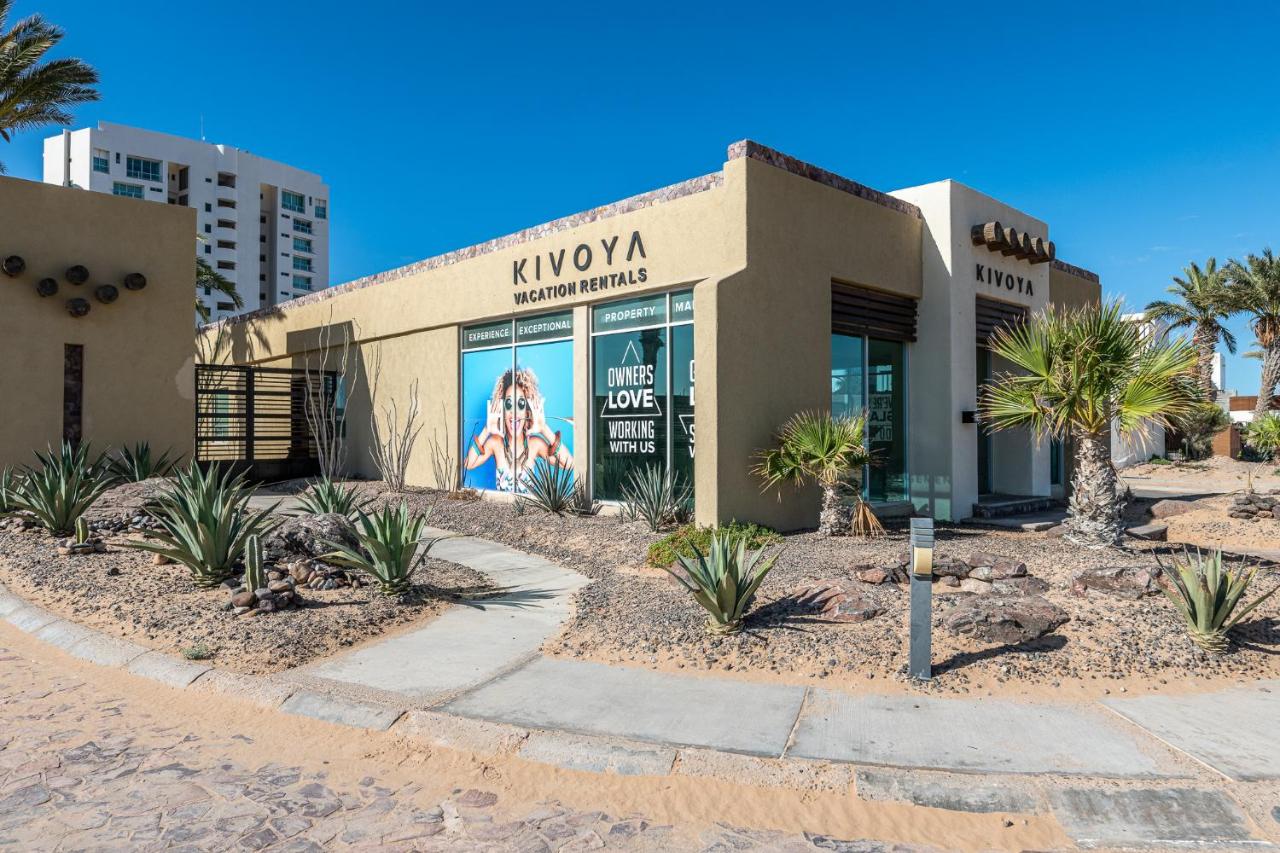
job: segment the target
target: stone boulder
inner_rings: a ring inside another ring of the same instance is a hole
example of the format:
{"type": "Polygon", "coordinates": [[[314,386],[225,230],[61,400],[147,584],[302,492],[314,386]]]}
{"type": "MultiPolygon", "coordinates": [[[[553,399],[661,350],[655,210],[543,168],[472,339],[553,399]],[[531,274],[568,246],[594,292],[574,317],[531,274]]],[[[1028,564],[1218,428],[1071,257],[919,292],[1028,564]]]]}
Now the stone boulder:
{"type": "Polygon", "coordinates": [[[1163,519],[1180,515],[1194,511],[1197,507],[1194,501],[1171,499],[1162,499],[1151,506],[1149,511],[1153,519],[1163,519]]]}
{"type": "Polygon", "coordinates": [[[1073,578],[1071,590],[1076,596],[1086,596],[1091,589],[1117,596],[1137,599],[1158,593],[1159,589],[1157,582],[1160,572],[1159,568],[1139,567],[1104,567],[1087,569],[1076,574],[1073,578]]]}
{"type": "Polygon", "coordinates": [[[277,562],[282,562],[321,557],[333,550],[329,542],[345,544],[353,548],[357,545],[354,527],[346,517],[339,514],[305,514],[300,516],[291,517],[272,531],[263,541],[263,548],[269,558],[277,562]]]}
{"type": "Polygon", "coordinates": [[[792,608],[798,612],[816,615],[831,621],[845,623],[855,623],[867,621],[883,613],[884,608],[878,605],[871,597],[860,591],[849,582],[836,579],[821,580],[802,588],[791,596],[792,608]]]}
{"type": "Polygon", "coordinates": [[[1029,641],[1041,637],[1069,621],[1069,616],[1065,611],[1042,597],[1034,595],[1007,596],[1003,595],[976,595],[964,597],[942,615],[943,626],[953,634],[991,643],[1014,644],[1029,641]]]}

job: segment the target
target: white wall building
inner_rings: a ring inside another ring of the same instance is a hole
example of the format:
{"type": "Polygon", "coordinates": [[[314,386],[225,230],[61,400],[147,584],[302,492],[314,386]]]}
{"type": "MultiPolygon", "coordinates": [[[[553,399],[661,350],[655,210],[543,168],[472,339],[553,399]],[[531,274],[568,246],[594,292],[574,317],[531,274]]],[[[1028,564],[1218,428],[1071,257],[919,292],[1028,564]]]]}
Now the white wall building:
{"type": "MultiPolygon", "coordinates": [[[[1164,427],[1148,420],[1126,436],[1121,433],[1117,424],[1113,420],[1111,432],[1111,453],[1113,462],[1117,468],[1121,468],[1143,463],[1155,456],[1164,456],[1166,452],[1166,435],[1164,427]]],[[[1148,320],[1143,312],[1125,314],[1124,319],[1140,326],[1144,335],[1151,339],[1158,339],[1168,334],[1169,330],[1168,324],[1162,320],[1148,320]]]]}
{"type": "MultiPolygon", "coordinates": [[[[226,145],[220,145],[104,122],[95,127],[65,132],[44,140],[44,182],[145,200],[191,207],[197,211],[198,233],[194,248],[221,274],[236,284],[246,311],[268,307],[328,286],[328,186],[315,174],[226,145]]],[[[215,320],[238,312],[217,293],[197,294],[215,320]]]]}

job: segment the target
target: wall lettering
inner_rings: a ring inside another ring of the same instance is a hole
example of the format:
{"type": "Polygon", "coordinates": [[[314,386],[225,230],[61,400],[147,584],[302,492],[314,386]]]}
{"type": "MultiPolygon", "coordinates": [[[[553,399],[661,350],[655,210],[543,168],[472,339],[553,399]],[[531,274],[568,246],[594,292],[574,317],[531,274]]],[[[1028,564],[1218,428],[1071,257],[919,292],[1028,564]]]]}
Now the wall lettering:
{"type": "Polygon", "coordinates": [[[513,296],[515,306],[531,305],[547,300],[582,296],[646,282],[648,277],[647,268],[635,264],[648,256],[639,230],[632,232],[625,243],[625,251],[620,250],[621,234],[594,243],[582,242],[570,251],[567,247],[512,261],[512,285],[517,289],[513,296]],[[578,273],[595,273],[587,277],[542,284],[544,268],[549,272],[549,278],[559,278],[565,271],[566,258],[578,273]],[[633,265],[621,270],[606,270],[616,262],[633,265]]]}
{"type": "Polygon", "coordinates": [[[976,282],[985,284],[994,289],[1000,289],[1030,296],[1034,296],[1033,279],[1004,272],[980,263],[976,263],[976,282]]]}

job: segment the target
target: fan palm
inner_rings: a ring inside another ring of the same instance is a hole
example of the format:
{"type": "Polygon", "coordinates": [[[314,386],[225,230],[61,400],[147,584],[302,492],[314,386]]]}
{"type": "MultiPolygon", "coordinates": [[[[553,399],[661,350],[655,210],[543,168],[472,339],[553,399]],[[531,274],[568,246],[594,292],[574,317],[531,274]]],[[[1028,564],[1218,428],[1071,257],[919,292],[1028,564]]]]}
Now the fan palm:
{"type": "MultiPolygon", "coordinates": [[[[0,137],[8,143],[16,133],[48,125],[66,126],[74,120],[68,109],[74,105],[99,99],[98,93],[93,87],[98,81],[97,72],[79,59],[67,58],[44,61],[45,54],[63,38],[63,31],[36,14],[18,21],[6,32],[5,27],[12,8],[12,0],[0,0],[0,137]]],[[[4,165],[0,162],[0,173],[5,173],[4,165]]]]}
{"type": "Polygon", "coordinates": [[[1165,426],[1191,412],[1199,402],[1194,379],[1198,352],[1183,340],[1145,335],[1139,324],[1124,320],[1120,301],[1068,311],[1037,312],[1026,324],[999,329],[990,341],[991,352],[1012,363],[1020,372],[1000,374],[985,386],[980,405],[982,421],[992,430],[1028,427],[1040,438],[1074,439],[1075,463],[1066,535],[1069,540],[1095,548],[1114,544],[1120,539],[1123,499],[1117,489],[1117,474],[1110,461],[1109,437],[1113,422],[1122,435],[1129,435],[1149,422],[1165,426]]]}
{"type": "Polygon", "coordinates": [[[1208,401],[1216,400],[1216,392],[1212,377],[1212,366],[1217,344],[1220,339],[1230,353],[1236,352],[1236,340],[1225,324],[1226,319],[1239,310],[1225,268],[1218,269],[1215,258],[1209,257],[1203,269],[1194,262],[1184,269],[1184,277],[1174,277],[1172,286],[1166,291],[1178,297],[1177,301],[1159,300],[1149,303],[1145,312],[1148,320],[1160,320],[1169,323],[1171,329],[1188,328],[1192,330],[1192,343],[1197,352],[1197,377],[1202,399],[1208,401]]]}
{"type": "Polygon", "coordinates": [[[1259,255],[1248,255],[1243,263],[1234,259],[1228,263],[1227,271],[1236,308],[1251,315],[1250,325],[1260,349],[1262,364],[1261,383],[1253,417],[1258,418],[1266,413],[1280,381],[1280,260],[1269,247],[1259,255]]]}
{"type": "Polygon", "coordinates": [[[863,469],[872,462],[872,454],[865,446],[866,416],[834,417],[828,412],[801,412],[790,419],[777,433],[774,447],[760,451],[753,472],[764,480],[766,490],[789,481],[798,486],[813,481],[822,488],[822,507],[819,520],[819,532],[828,535],[845,535],[852,531],[859,535],[875,535],[883,532],[883,528],[861,494],[861,477],[863,469]]]}

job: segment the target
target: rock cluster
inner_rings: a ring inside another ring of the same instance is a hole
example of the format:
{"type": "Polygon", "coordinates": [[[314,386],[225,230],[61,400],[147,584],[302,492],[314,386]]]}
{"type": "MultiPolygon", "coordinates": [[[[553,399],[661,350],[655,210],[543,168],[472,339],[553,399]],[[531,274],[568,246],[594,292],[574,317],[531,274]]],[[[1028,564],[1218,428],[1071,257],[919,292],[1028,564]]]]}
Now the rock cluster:
{"type": "Polygon", "coordinates": [[[344,587],[360,588],[364,582],[356,575],[325,563],[317,559],[305,559],[282,565],[282,569],[287,572],[297,585],[316,590],[329,590],[344,587]]]}
{"type": "Polygon", "coordinates": [[[130,510],[126,510],[115,516],[101,517],[88,523],[91,531],[102,533],[122,533],[130,531],[141,531],[161,529],[162,525],[152,516],[144,512],[137,512],[130,510]]]}
{"type": "Polygon", "coordinates": [[[1229,517],[1236,519],[1252,521],[1273,520],[1280,519],[1280,490],[1273,489],[1267,494],[1247,492],[1235,496],[1228,510],[1229,517]]]}
{"type": "Polygon", "coordinates": [[[107,552],[106,546],[100,537],[90,537],[86,542],[77,542],[73,536],[56,540],[57,553],[64,556],[107,552]]]}
{"type": "Polygon", "coordinates": [[[263,547],[266,558],[281,562],[300,559],[308,560],[322,557],[334,550],[331,543],[343,544],[354,548],[357,544],[354,528],[348,518],[339,514],[307,514],[287,519],[263,539],[263,547]]]}
{"type": "Polygon", "coordinates": [[[281,610],[292,609],[301,605],[302,600],[296,589],[298,584],[290,574],[279,570],[268,570],[267,575],[268,582],[266,587],[253,590],[249,590],[244,584],[243,578],[238,581],[230,581],[226,584],[231,588],[231,596],[225,607],[236,615],[244,617],[281,610]]]}
{"type": "Polygon", "coordinates": [[[1117,596],[1137,599],[1159,593],[1157,581],[1161,571],[1157,567],[1098,567],[1085,570],[1074,575],[1071,590],[1076,596],[1086,596],[1091,589],[1117,596]]]}
{"type": "Polygon", "coordinates": [[[798,590],[791,598],[791,609],[797,612],[818,615],[829,621],[847,623],[863,622],[883,614],[883,608],[879,606],[865,594],[856,589],[850,582],[837,579],[818,580],[798,590]]]}
{"type": "MultiPolygon", "coordinates": [[[[1040,579],[1030,577],[1024,562],[984,552],[977,552],[964,559],[950,559],[935,553],[934,579],[941,595],[950,592],[965,592],[979,594],[1032,594],[1046,591],[1049,585],[1040,579]]],[[[882,567],[862,567],[854,570],[855,577],[865,583],[876,585],[889,581],[897,583],[906,582],[909,578],[910,554],[899,554],[894,565],[882,567]]]]}
{"type": "Polygon", "coordinates": [[[5,518],[0,516],[0,528],[17,532],[37,529],[38,525],[34,518],[24,514],[18,514],[5,518]]]}
{"type": "Polygon", "coordinates": [[[964,597],[942,616],[943,627],[957,635],[968,636],[981,641],[1014,644],[1034,640],[1070,621],[1068,614],[1061,608],[1038,595],[992,596],[973,595],[964,597]]]}

